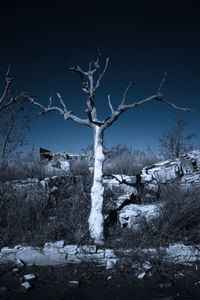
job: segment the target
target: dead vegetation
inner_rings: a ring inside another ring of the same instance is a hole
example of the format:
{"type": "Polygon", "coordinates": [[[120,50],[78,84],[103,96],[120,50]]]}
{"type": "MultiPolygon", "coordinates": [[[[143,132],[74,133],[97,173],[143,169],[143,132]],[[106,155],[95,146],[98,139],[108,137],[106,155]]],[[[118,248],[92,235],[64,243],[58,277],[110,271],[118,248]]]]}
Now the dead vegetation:
{"type": "MultiPolygon", "coordinates": [[[[77,170],[81,171],[76,165],[73,172],[59,188],[54,190],[37,185],[31,186],[25,189],[8,184],[1,184],[0,189],[0,238],[1,242],[0,246],[16,245],[18,243],[23,243],[37,245],[42,245],[47,241],[55,241],[63,238],[67,243],[82,244],[89,242],[88,222],[87,224],[90,206],[90,199],[91,175],[87,168],[82,168],[81,176],[75,176],[77,170]]],[[[176,184],[164,185],[161,190],[160,201],[165,204],[159,208],[159,216],[148,223],[144,217],[140,219],[139,227],[138,231],[127,228],[121,228],[116,218],[108,224],[105,243],[106,247],[116,248],[158,247],[170,244],[168,243],[182,242],[188,244],[195,244],[200,242],[199,236],[200,230],[200,220],[199,213],[200,209],[199,194],[199,188],[191,190],[180,190],[176,184]]],[[[105,194],[105,205],[104,212],[107,213],[114,207],[116,199],[114,194],[107,190],[105,194]]]]}

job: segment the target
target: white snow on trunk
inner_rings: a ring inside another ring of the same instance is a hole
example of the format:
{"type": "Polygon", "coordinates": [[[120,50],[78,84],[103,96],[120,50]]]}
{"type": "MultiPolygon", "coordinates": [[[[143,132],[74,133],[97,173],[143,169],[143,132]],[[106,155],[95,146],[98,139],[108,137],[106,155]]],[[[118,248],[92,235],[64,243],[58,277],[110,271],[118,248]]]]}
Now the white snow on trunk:
{"type": "Polygon", "coordinates": [[[100,127],[99,126],[95,126],[94,131],[94,172],[93,185],[91,191],[91,210],[90,215],[88,220],[90,233],[91,238],[93,238],[95,243],[98,244],[103,244],[104,235],[103,232],[104,220],[102,212],[103,204],[103,196],[104,192],[103,179],[103,163],[105,159],[105,157],[103,151],[103,134],[100,127]]]}

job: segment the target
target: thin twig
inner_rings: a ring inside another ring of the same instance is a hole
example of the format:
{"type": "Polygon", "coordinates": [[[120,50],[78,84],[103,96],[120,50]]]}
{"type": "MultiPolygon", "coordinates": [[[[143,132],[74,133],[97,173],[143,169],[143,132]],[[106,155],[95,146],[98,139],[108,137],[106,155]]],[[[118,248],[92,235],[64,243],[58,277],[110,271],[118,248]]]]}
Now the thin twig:
{"type": "Polygon", "coordinates": [[[109,93],[108,96],[108,100],[109,106],[113,115],[114,111],[115,112],[112,105],[109,93]]]}
{"type": "Polygon", "coordinates": [[[157,95],[161,96],[159,95],[161,95],[161,90],[164,84],[168,77],[169,78],[168,74],[166,73],[168,72],[165,72],[159,87],[157,91],[157,95]]]}
{"type": "Polygon", "coordinates": [[[130,88],[132,84],[132,80],[127,87],[123,95],[122,101],[121,104],[122,105],[125,103],[127,96],[128,91],[130,88]]]}

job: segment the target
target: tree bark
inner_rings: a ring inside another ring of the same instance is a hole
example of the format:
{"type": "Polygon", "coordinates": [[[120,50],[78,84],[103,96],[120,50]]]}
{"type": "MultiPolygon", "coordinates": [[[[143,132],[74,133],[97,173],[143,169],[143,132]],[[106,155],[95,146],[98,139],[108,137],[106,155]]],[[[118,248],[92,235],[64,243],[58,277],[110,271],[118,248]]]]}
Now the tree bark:
{"type": "Polygon", "coordinates": [[[94,172],[93,183],[91,191],[91,210],[90,215],[88,220],[89,226],[90,235],[96,244],[102,245],[104,242],[104,220],[102,212],[103,204],[103,196],[104,192],[103,179],[103,165],[105,158],[105,156],[103,150],[103,132],[100,127],[96,125],[95,127],[94,125],[94,172]]]}

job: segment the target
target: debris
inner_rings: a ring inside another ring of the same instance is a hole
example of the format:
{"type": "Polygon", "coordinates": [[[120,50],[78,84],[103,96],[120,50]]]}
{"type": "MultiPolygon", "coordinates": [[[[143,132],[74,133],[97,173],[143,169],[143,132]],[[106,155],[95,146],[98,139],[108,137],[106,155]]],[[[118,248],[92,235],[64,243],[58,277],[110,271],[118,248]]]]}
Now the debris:
{"type": "Polygon", "coordinates": [[[20,272],[21,271],[17,268],[13,268],[12,273],[16,274],[20,272]]]}
{"type": "Polygon", "coordinates": [[[108,259],[106,263],[106,270],[108,270],[114,268],[117,262],[117,259],[108,259]]]}
{"type": "Polygon", "coordinates": [[[33,284],[32,286],[29,282],[24,282],[22,283],[21,284],[21,290],[26,291],[28,291],[33,288],[33,284]]]}
{"type": "Polygon", "coordinates": [[[145,263],[144,262],[142,266],[143,268],[144,269],[147,271],[151,269],[152,267],[151,263],[147,261],[145,263]]]}
{"type": "Polygon", "coordinates": [[[79,286],[80,284],[80,282],[78,281],[68,281],[68,286],[74,288],[79,286]]]}
{"type": "Polygon", "coordinates": [[[142,272],[144,273],[140,273],[137,277],[139,279],[143,279],[146,274],[146,272],[142,272]]]}
{"type": "Polygon", "coordinates": [[[24,280],[30,282],[34,281],[35,279],[36,281],[36,276],[33,274],[27,274],[23,276],[24,280]]]}
{"type": "Polygon", "coordinates": [[[169,283],[161,283],[159,284],[159,288],[163,289],[164,288],[169,288],[173,285],[172,284],[168,282],[169,283]]]}

